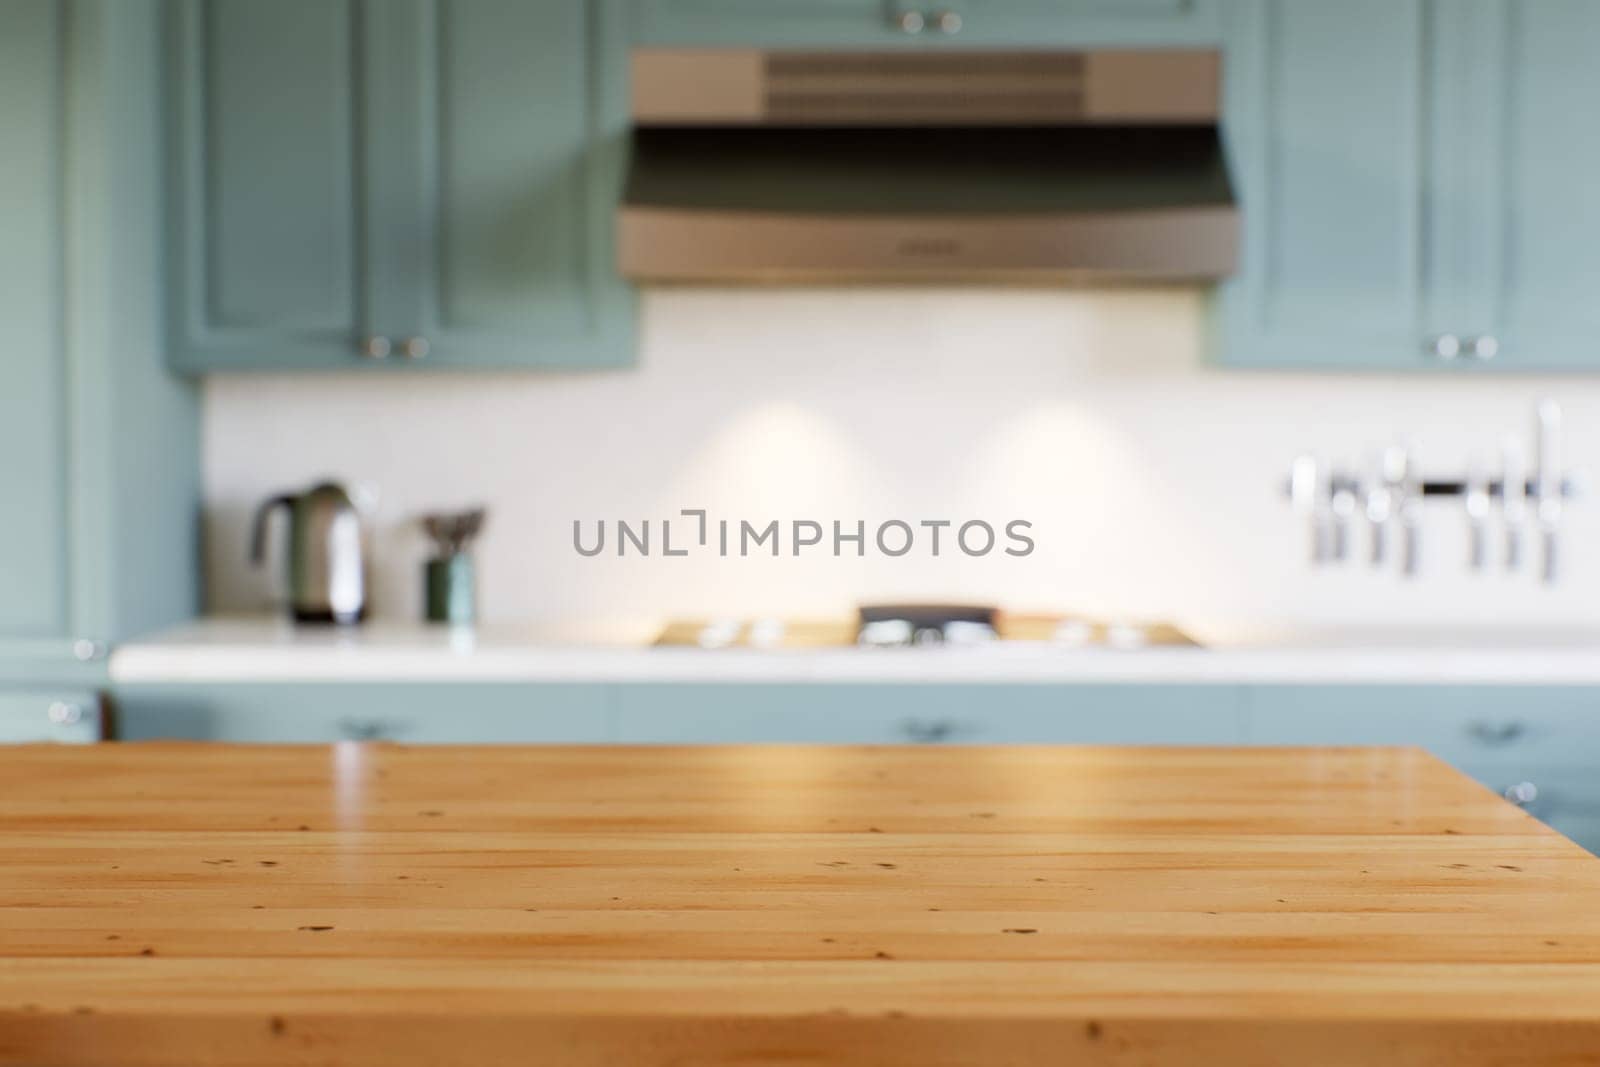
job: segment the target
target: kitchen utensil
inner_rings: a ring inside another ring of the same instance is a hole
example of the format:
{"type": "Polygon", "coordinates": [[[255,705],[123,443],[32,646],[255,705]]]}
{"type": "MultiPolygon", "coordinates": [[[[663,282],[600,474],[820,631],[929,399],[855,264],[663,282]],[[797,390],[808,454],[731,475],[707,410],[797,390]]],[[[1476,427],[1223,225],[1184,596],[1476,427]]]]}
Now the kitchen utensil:
{"type": "Polygon", "coordinates": [[[457,513],[435,513],[422,516],[422,526],[434,543],[435,557],[425,563],[425,617],[428,621],[467,625],[476,620],[475,564],[467,549],[482,530],[486,515],[485,509],[480,507],[457,513]]]}
{"type": "Polygon", "coordinates": [[[486,517],[486,509],[480,507],[457,513],[433,513],[422,516],[423,529],[433,541],[437,555],[442,558],[458,554],[466,550],[481,531],[486,517]]]}
{"type": "Polygon", "coordinates": [[[322,482],[299,494],[279,494],[262,503],[255,516],[251,549],[252,562],[258,566],[265,562],[267,519],[278,506],[289,508],[287,589],[290,608],[297,622],[349,624],[360,621],[365,615],[366,589],[361,520],[350,494],[338,483],[322,482]]]}

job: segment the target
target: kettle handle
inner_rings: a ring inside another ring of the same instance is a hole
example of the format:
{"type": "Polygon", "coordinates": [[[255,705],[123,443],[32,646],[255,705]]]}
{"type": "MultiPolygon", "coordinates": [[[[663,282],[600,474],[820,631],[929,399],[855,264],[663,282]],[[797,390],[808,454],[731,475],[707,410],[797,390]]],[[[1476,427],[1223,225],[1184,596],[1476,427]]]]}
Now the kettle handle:
{"type": "Polygon", "coordinates": [[[277,506],[292,506],[295,498],[290,494],[281,494],[265,500],[257,509],[253,522],[253,529],[250,546],[250,557],[253,564],[258,567],[266,561],[266,534],[267,520],[270,513],[277,506]]]}

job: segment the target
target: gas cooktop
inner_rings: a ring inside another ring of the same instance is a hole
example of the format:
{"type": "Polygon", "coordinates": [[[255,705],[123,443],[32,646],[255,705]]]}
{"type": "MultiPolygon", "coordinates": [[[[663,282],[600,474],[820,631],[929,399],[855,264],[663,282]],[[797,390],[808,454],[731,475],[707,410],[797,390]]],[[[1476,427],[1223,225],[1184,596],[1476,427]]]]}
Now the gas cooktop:
{"type": "Polygon", "coordinates": [[[657,646],[773,649],[796,648],[981,646],[998,642],[1029,642],[1066,648],[1093,647],[1128,650],[1149,647],[1195,646],[1199,643],[1175,625],[1162,622],[1124,622],[1048,613],[1015,613],[980,605],[906,603],[862,605],[855,619],[792,619],[773,616],[669,620],[654,642],[657,646]]]}

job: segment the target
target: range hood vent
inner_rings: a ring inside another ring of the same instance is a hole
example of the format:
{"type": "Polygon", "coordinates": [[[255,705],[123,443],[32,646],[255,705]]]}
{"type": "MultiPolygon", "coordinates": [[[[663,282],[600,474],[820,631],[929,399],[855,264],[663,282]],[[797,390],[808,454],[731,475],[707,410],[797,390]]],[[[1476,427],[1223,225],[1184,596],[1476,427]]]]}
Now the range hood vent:
{"type": "Polygon", "coordinates": [[[1029,280],[1196,280],[1231,272],[1237,240],[1236,212],[1217,128],[1218,55],[1210,51],[859,53],[648,50],[634,53],[632,159],[618,225],[622,272],[644,281],[1029,280]]]}
{"type": "Polygon", "coordinates": [[[965,57],[933,54],[858,55],[846,54],[771,54],[764,61],[764,117],[775,124],[888,123],[1032,122],[1082,119],[1084,103],[1085,60],[1081,54],[998,55],[981,53],[965,57]]]}

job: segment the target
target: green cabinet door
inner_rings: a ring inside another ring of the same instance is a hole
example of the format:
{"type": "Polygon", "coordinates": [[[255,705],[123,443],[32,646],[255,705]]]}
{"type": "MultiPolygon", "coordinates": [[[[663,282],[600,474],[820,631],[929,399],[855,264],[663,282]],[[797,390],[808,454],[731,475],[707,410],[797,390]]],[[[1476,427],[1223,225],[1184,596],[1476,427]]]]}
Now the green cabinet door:
{"type": "Polygon", "coordinates": [[[1213,359],[1235,366],[1424,368],[1431,365],[1427,340],[1440,329],[1425,281],[1431,276],[1428,237],[1435,202],[1427,183],[1433,146],[1425,122],[1435,25],[1423,0],[1233,0],[1227,6],[1225,136],[1243,217],[1240,271],[1215,293],[1213,359]]]}
{"type": "Polygon", "coordinates": [[[101,740],[103,736],[102,706],[97,693],[85,690],[30,688],[0,688],[0,744],[69,743],[83,744],[101,740]]]}
{"type": "Polygon", "coordinates": [[[319,744],[348,741],[426,744],[561,743],[600,743],[611,739],[611,695],[605,685],[492,683],[419,683],[334,683],[140,684],[115,687],[116,737],[122,740],[210,740],[241,743],[319,744]]]}
{"type": "Polygon", "coordinates": [[[638,43],[651,45],[764,46],[803,46],[898,45],[914,38],[900,29],[899,16],[919,6],[894,0],[770,0],[756,4],[746,0],[633,0],[631,36],[638,43]]]}
{"type": "Polygon", "coordinates": [[[251,367],[343,367],[357,362],[361,337],[367,332],[360,179],[363,167],[357,132],[361,129],[357,6],[354,0],[175,0],[170,9],[172,139],[168,210],[174,229],[169,254],[171,356],[176,368],[193,371],[251,367]]]}
{"type": "Polygon", "coordinates": [[[652,45],[804,47],[1060,47],[1106,45],[1168,45],[1213,42],[1220,36],[1219,6],[1224,0],[772,0],[758,4],[745,0],[635,0],[633,32],[638,42],[652,45]]]}
{"type": "MultiPolygon", "coordinates": [[[[1229,0],[969,0],[960,33],[968,42],[976,44],[1014,44],[1020,46],[1130,46],[1211,45],[1220,41],[1222,29],[1221,8],[1229,0]]],[[[942,11],[944,6],[935,4],[932,9],[942,11]]]]}
{"type": "Polygon", "coordinates": [[[1516,797],[1530,812],[1593,851],[1600,845],[1600,688],[1567,686],[1423,685],[1265,685],[1246,690],[1246,736],[1252,745],[1411,745],[1423,747],[1498,793],[1516,797]]]}
{"type": "Polygon", "coordinates": [[[6,160],[0,167],[0,208],[5,220],[0,246],[0,454],[0,494],[6,514],[0,533],[0,646],[47,645],[60,637],[68,624],[67,583],[67,367],[60,279],[62,264],[59,230],[64,130],[61,93],[64,27],[58,4],[49,0],[16,0],[0,10],[0,129],[5,130],[6,160]]]}
{"type": "Polygon", "coordinates": [[[1600,99],[1600,6],[1590,0],[1472,0],[1444,7],[1459,35],[1462,58],[1441,93],[1469,102],[1470,119],[1459,124],[1461,149],[1450,162],[1460,193],[1461,214],[1452,224],[1471,237],[1459,251],[1465,270],[1465,305],[1454,329],[1466,336],[1492,336],[1498,350],[1490,365],[1506,369],[1600,369],[1600,198],[1595,195],[1595,175],[1600,173],[1600,125],[1591,116],[1600,99]]]}
{"type": "Polygon", "coordinates": [[[368,190],[374,325],[393,340],[396,360],[404,362],[425,345],[427,366],[598,367],[629,365],[634,357],[634,297],[615,272],[613,224],[629,135],[621,6],[587,0],[401,0],[367,9],[368,40],[382,43],[383,84],[372,89],[368,190]]]}
{"type": "Polygon", "coordinates": [[[616,686],[616,737],[621,743],[1038,744],[1237,744],[1243,739],[1242,690],[1233,686],[1166,686],[1003,684],[750,684],[633,684],[616,686]]]}
{"type": "Polygon", "coordinates": [[[74,4],[61,0],[8,0],[0,5],[0,277],[0,650],[0,681],[97,686],[109,641],[193,614],[197,597],[198,450],[195,390],[167,375],[160,323],[159,21],[153,0],[74,4]]]}
{"type": "Polygon", "coordinates": [[[169,208],[173,221],[172,360],[186,371],[430,367],[604,367],[628,364],[633,358],[633,299],[614,269],[611,227],[627,134],[621,9],[615,2],[484,0],[173,0],[171,9],[172,97],[175,134],[169,208]]]}

